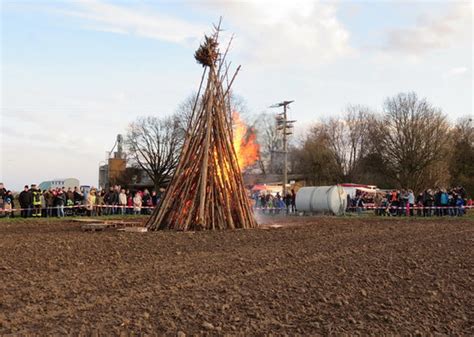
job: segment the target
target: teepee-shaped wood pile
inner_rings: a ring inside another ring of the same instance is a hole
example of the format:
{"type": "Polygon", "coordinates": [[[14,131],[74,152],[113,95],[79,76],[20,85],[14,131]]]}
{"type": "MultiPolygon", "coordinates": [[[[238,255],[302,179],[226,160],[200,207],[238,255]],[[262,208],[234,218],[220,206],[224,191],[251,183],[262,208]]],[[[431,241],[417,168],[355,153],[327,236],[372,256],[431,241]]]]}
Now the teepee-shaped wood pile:
{"type": "Polygon", "coordinates": [[[218,36],[220,27],[217,27],[214,34],[206,38],[195,54],[195,59],[205,68],[197,98],[200,104],[196,101],[188,132],[174,176],[159,205],[146,224],[149,230],[173,229],[178,230],[203,230],[249,228],[257,227],[243,183],[243,179],[232,140],[232,125],[230,115],[230,89],[239,67],[230,81],[228,79],[228,66],[225,60],[228,48],[223,55],[219,52],[218,36]],[[201,97],[202,84],[205,84],[204,91],[201,97]],[[205,80],[207,75],[207,85],[205,80]]]}

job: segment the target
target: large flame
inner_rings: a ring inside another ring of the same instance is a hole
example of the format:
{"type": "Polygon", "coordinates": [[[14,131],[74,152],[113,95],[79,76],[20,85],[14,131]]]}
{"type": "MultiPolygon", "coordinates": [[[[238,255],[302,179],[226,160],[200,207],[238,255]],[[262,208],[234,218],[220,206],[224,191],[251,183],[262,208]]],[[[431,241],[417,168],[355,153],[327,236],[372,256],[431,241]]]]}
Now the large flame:
{"type": "Polygon", "coordinates": [[[232,117],[233,122],[234,126],[233,135],[233,143],[237,157],[239,166],[241,170],[243,170],[248,167],[254,164],[258,160],[259,156],[260,147],[256,140],[256,136],[255,132],[242,121],[238,112],[233,112],[232,117]]]}

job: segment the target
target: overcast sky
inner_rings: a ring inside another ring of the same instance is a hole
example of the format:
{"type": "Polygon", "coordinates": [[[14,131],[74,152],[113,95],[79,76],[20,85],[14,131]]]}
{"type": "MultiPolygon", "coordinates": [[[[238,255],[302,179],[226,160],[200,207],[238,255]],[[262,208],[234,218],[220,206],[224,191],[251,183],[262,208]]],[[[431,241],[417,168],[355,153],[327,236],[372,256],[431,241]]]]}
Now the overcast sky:
{"type": "Polygon", "coordinates": [[[385,98],[401,92],[414,91],[444,111],[452,120],[472,113],[473,6],[471,2],[397,1],[230,1],[187,2],[167,1],[26,1],[0,0],[2,4],[0,156],[0,179],[8,188],[18,190],[23,185],[56,178],[75,177],[83,184],[96,185],[98,166],[113,145],[117,134],[126,132],[127,125],[139,116],[150,115],[163,116],[174,112],[178,104],[198,86],[202,69],[192,57],[203,36],[222,14],[225,37],[236,34],[230,57],[234,65],[241,64],[242,68],[233,89],[247,101],[248,110],[252,113],[264,112],[270,104],[286,99],[294,99],[291,116],[301,128],[319,119],[339,115],[347,104],[364,104],[379,110],[385,98]]]}

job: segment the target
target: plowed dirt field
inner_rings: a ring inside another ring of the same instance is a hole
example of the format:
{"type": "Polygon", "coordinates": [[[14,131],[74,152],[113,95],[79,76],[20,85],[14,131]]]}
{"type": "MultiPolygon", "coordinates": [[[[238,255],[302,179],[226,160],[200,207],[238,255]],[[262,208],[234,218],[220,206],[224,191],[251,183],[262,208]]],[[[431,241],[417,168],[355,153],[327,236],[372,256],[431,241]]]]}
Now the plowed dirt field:
{"type": "Polygon", "coordinates": [[[0,220],[0,334],[147,335],[222,335],[226,334],[259,335],[272,333],[276,335],[383,334],[421,334],[474,335],[474,222],[473,218],[424,220],[386,219],[371,217],[328,218],[324,217],[275,217],[263,219],[264,224],[282,224],[282,228],[213,232],[179,233],[174,232],[126,233],[113,231],[95,232],[81,232],[81,224],[69,221],[27,220],[0,220]]]}

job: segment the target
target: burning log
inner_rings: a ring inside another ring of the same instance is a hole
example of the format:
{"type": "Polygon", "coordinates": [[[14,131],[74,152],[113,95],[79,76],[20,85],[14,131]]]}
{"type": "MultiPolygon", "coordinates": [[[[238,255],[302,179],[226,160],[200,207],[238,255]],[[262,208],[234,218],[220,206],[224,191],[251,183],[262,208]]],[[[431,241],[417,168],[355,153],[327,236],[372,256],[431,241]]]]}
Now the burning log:
{"type": "Polygon", "coordinates": [[[230,81],[227,76],[228,66],[225,60],[227,51],[222,55],[219,51],[218,35],[219,26],[211,37],[206,36],[203,43],[195,53],[195,58],[204,68],[203,80],[207,73],[207,80],[202,82],[196,100],[200,97],[203,83],[207,83],[201,98],[203,104],[195,104],[192,121],[180,157],[179,163],[171,182],[160,203],[148,221],[146,227],[150,230],[172,229],[177,230],[202,230],[252,228],[257,227],[247,194],[244,188],[241,170],[232,139],[232,123],[230,119],[230,110],[229,97],[230,89],[238,69],[230,81]],[[223,82],[228,83],[225,88],[223,82]]]}

